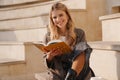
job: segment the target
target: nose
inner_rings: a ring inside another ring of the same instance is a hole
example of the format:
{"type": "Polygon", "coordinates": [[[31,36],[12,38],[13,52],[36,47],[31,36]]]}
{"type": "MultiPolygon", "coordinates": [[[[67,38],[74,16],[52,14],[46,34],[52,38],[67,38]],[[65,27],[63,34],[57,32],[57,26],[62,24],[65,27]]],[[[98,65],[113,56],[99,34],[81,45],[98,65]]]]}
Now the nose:
{"type": "Polygon", "coordinates": [[[57,20],[58,23],[61,19],[60,17],[57,17],[56,21],[57,20]]]}

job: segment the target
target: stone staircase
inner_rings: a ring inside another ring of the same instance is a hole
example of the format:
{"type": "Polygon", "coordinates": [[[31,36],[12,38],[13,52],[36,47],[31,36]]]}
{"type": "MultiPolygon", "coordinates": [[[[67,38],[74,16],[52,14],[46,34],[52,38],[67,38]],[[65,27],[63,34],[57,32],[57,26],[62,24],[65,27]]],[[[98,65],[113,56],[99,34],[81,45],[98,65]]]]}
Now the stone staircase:
{"type": "Polygon", "coordinates": [[[116,14],[111,14],[103,16],[100,17],[100,19],[102,23],[102,31],[103,41],[120,41],[120,34],[119,36],[120,32],[120,13],[114,13],[116,14]]]}
{"type": "Polygon", "coordinates": [[[98,76],[105,78],[107,80],[120,80],[120,67],[119,69],[120,65],[120,34],[119,36],[120,32],[120,13],[115,13],[117,14],[113,14],[102,16],[101,15],[100,19],[102,23],[102,35],[103,39],[102,41],[90,42],[89,41],[90,46],[94,49],[93,50],[90,61],[92,63],[90,64],[94,71],[97,77],[98,76]]]}
{"type": "Polygon", "coordinates": [[[43,58],[44,54],[37,48],[33,45],[24,43],[25,42],[1,42],[0,45],[0,56],[2,56],[0,60],[0,80],[35,80],[35,73],[43,72],[47,70],[47,68],[45,67],[43,58]]]}
{"type": "MultiPolygon", "coordinates": [[[[40,50],[33,45],[29,44],[24,44],[27,42],[39,41],[43,41],[45,33],[47,32],[48,18],[49,11],[50,7],[56,0],[43,0],[48,2],[45,2],[41,3],[42,0],[41,1],[35,0],[31,0],[31,2],[26,2],[29,0],[21,0],[24,2],[17,2],[14,0],[9,1],[3,0],[0,1],[1,2],[4,4],[0,3],[0,80],[35,80],[35,73],[38,73],[46,71],[47,69],[44,65],[43,56],[44,56],[40,50]],[[11,2],[12,1],[14,2],[11,2]]],[[[86,0],[80,0],[82,1],[82,5],[79,5],[79,0],[74,0],[74,2],[70,0],[62,0],[61,2],[66,4],[72,10],[76,10],[80,9],[83,10],[86,8],[85,1],[86,0]]]]}
{"type": "Polygon", "coordinates": [[[119,66],[120,68],[120,62],[119,64],[120,60],[120,42],[118,41],[119,42],[109,41],[98,41],[96,42],[91,42],[89,43],[90,45],[93,49],[93,51],[91,55],[90,61],[90,65],[95,73],[97,77],[101,77],[105,79],[106,80],[120,80],[120,71],[119,66]]]}
{"type": "MultiPolygon", "coordinates": [[[[33,45],[29,44],[24,44],[25,42],[42,41],[43,41],[44,36],[47,31],[48,19],[48,14],[50,7],[57,0],[50,0],[50,1],[41,3],[42,2],[35,0],[31,0],[30,4],[26,4],[27,0],[22,0],[25,4],[21,2],[13,2],[13,4],[8,7],[7,5],[12,3],[10,2],[5,3],[8,0],[2,0],[0,1],[5,1],[4,4],[0,4],[0,15],[0,80],[35,80],[35,79],[39,80],[39,73],[44,72],[48,69],[44,66],[43,56],[44,56],[40,50],[33,45]],[[37,75],[37,77],[34,76],[37,75]]],[[[90,42],[89,43],[93,50],[90,61],[91,62],[90,64],[94,71],[96,75],[104,78],[108,80],[120,80],[120,68],[119,70],[120,64],[120,37],[119,32],[120,28],[120,12],[116,14],[108,15],[100,17],[100,19],[102,23],[102,33],[103,39],[102,41],[90,42]]],[[[60,0],[61,2],[66,4],[70,10],[86,10],[86,1],[84,0],[74,0],[74,2],[71,0],[60,0]],[[81,1],[81,4],[78,2],[81,1]]],[[[87,14],[84,12],[83,12],[83,13],[87,14]]]]}
{"type": "Polygon", "coordinates": [[[13,62],[21,61],[25,61],[25,45],[24,47],[23,43],[18,42],[20,43],[16,42],[0,42],[0,64],[4,63],[13,62]],[[16,53],[16,54],[15,55],[15,53],[16,53]]]}
{"type": "Polygon", "coordinates": [[[5,76],[0,79],[1,80],[36,80],[34,76],[34,74],[26,74],[28,75],[24,74],[23,75],[11,76],[5,76]]]}

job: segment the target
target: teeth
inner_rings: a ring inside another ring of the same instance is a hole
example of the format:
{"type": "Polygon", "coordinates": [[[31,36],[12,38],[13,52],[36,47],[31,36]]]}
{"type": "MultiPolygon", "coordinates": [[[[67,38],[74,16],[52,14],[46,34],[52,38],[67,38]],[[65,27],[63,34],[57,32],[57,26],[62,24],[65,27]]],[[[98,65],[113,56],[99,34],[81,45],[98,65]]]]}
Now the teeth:
{"type": "Polygon", "coordinates": [[[61,21],[57,23],[60,25],[62,25],[64,21],[61,21]]]}
{"type": "Polygon", "coordinates": [[[59,22],[60,25],[62,22],[59,22]]]}
{"type": "Polygon", "coordinates": [[[57,24],[61,24],[63,23],[59,23],[57,24]]]}

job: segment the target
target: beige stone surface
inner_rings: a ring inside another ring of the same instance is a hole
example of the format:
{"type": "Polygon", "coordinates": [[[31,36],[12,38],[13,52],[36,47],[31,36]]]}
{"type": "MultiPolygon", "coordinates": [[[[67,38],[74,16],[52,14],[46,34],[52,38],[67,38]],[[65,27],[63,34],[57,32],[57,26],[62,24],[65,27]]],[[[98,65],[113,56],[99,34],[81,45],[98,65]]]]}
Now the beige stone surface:
{"type": "Polygon", "coordinates": [[[93,49],[93,51],[90,58],[90,65],[95,73],[95,75],[106,79],[107,80],[120,80],[120,70],[119,66],[120,68],[120,62],[119,64],[120,60],[120,42],[106,42],[100,41],[102,42],[96,42],[90,43],[90,45],[93,49]]]}
{"type": "Polygon", "coordinates": [[[0,63],[12,62],[21,61],[25,61],[25,49],[23,44],[21,43],[17,43],[17,44],[10,42],[0,42],[0,63]],[[10,43],[10,44],[9,45],[9,43],[10,43]]]}
{"type": "Polygon", "coordinates": [[[120,13],[115,13],[117,14],[113,14],[100,17],[100,19],[102,22],[102,37],[103,39],[101,40],[106,41],[120,41],[120,34],[119,36],[120,32],[120,13]]]}
{"type": "Polygon", "coordinates": [[[102,26],[100,20],[99,22],[99,17],[102,15],[106,14],[106,10],[105,6],[106,8],[106,4],[105,0],[98,0],[100,1],[96,0],[93,1],[87,0],[86,4],[87,6],[86,10],[75,10],[71,11],[72,16],[77,27],[81,28],[85,31],[86,35],[86,39],[89,41],[101,41],[102,39],[102,26]]]}
{"type": "Polygon", "coordinates": [[[11,6],[11,9],[5,10],[6,9],[0,10],[0,20],[4,20],[11,19],[23,18],[35,16],[40,16],[41,15],[48,14],[48,13],[50,9],[51,4],[46,5],[48,4],[40,5],[42,4],[38,5],[34,6],[35,5],[31,6],[27,6],[26,4],[26,7],[19,7],[17,8],[16,6],[15,10],[13,6],[13,9],[11,6]],[[5,15],[7,16],[4,16],[5,15]]]}
{"type": "Polygon", "coordinates": [[[11,76],[6,76],[1,78],[1,80],[35,80],[34,75],[35,74],[26,74],[28,75],[23,75],[11,76]]]}
{"type": "Polygon", "coordinates": [[[95,41],[93,42],[88,42],[90,46],[94,49],[106,50],[119,51],[120,51],[120,42],[118,41],[95,41]]]}
{"type": "MultiPolygon", "coordinates": [[[[0,65],[0,80],[35,80],[35,76],[34,78],[35,73],[38,73],[46,71],[47,69],[44,64],[43,55],[43,53],[37,48],[33,45],[26,44],[25,47],[25,62],[23,63],[18,63],[20,62],[14,63],[4,64],[0,65]]],[[[17,50],[17,47],[16,48],[17,50]]]]}
{"type": "Polygon", "coordinates": [[[37,1],[43,2],[41,1],[49,1],[47,0],[0,0],[0,5],[11,5],[24,3],[37,1]]]}
{"type": "Polygon", "coordinates": [[[45,15],[45,18],[44,16],[42,17],[38,17],[28,18],[20,19],[12,20],[0,21],[0,30],[11,30],[24,29],[28,29],[37,28],[46,27],[48,23],[48,19],[45,15]]]}
{"type": "MultiPolygon", "coordinates": [[[[0,8],[0,41],[29,41],[42,41],[43,39],[43,35],[46,31],[46,26],[48,23],[48,14],[50,6],[55,2],[56,2],[56,0],[45,3],[35,3],[37,4],[18,6],[18,5],[10,7],[2,8],[0,8]]],[[[75,1],[69,0],[61,1],[66,4],[70,10],[73,19],[76,25],[76,27],[81,28],[85,31],[87,40],[90,41],[98,41],[102,40],[102,27],[101,22],[99,19],[99,17],[104,15],[108,13],[108,12],[111,8],[112,4],[114,4],[115,3],[110,0],[106,1],[107,0],[73,0],[75,1]]],[[[44,66],[43,59],[43,54],[41,54],[40,50],[34,46],[32,45],[25,45],[25,63],[15,63],[5,64],[0,66],[0,80],[35,80],[35,73],[40,73],[46,71],[47,68],[44,66]]],[[[97,76],[100,76],[106,79],[111,80],[119,80],[120,78],[120,70],[119,68],[120,66],[119,61],[120,63],[120,58],[119,51],[115,51],[119,49],[119,45],[117,46],[112,45],[112,48],[109,44],[105,45],[103,43],[99,43],[99,47],[98,45],[93,47],[94,49],[91,56],[91,60],[90,64],[97,76]]],[[[118,24],[117,21],[119,22],[119,19],[113,19],[116,21],[108,20],[107,22],[105,19],[107,27],[104,32],[109,32],[108,30],[113,31],[112,34],[116,34],[115,32],[119,33],[119,29],[117,25],[115,26],[113,27],[113,24],[118,24]],[[112,23],[112,27],[109,27],[109,30],[108,28],[109,22],[108,24],[109,21],[111,25],[112,23]],[[114,27],[118,29],[114,30],[116,29],[114,27]]],[[[29,0],[14,0],[16,1],[15,3],[27,2],[29,0]]],[[[8,1],[4,5],[10,4],[12,3],[8,1]]],[[[119,35],[117,35],[118,37],[112,38],[118,40],[119,37],[119,35]]]]}
{"type": "Polygon", "coordinates": [[[47,29],[45,28],[39,28],[41,29],[37,28],[39,29],[35,28],[37,29],[29,29],[21,30],[17,30],[13,31],[15,30],[11,31],[13,30],[9,31],[0,31],[0,41],[20,41],[25,42],[38,41],[43,41],[44,39],[45,33],[46,35],[47,29]]]}
{"type": "MultiPolygon", "coordinates": [[[[61,2],[66,4],[71,11],[71,13],[76,25],[76,27],[82,28],[86,33],[87,40],[90,41],[102,40],[102,33],[101,22],[99,20],[99,16],[104,15],[106,12],[106,4],[105,0],[99,0],[101,1],[96,0],[96,1],[75,0],[74,2],[70,0],[66,0],[68,1],[61,1],[61,2]],[[80,2],[82,3],[79,3],[80,2]],[[97,7],[94,7],[95,6],[97,7]]],[[[7,29],[22,28],[26,28],[41,27],[48,24],[48,14],[50,7],[55,1],[49,1],[51,2],[40,3],[31,5],[27,6],[29,5],[18,7],[13,7],[1,9],[0,14],[0,26],[1,30],[3,29],[7,29]],[[7,16],[4,16],[5,15],[7,16]]]]}
{"type": "Polygon", "coordinates": [[[112,12],[112,8],[115,7],[120,6],[120,0],[106,0],[107,4],[106,9],[107,7],[107,14],[111,14],[115,12],[112,12]]]}
{"type": "Polygon", "coordinates": [[[90,64],[92,68],[96,75],[97,76],[103,77],[104,78],[108,80],[119,80],[120,78],[120,71],[119,66],[120,68],[120,62],[119,64],[120,60],[120,52],[115,51],[105,50],[94,49],[91,56],[90,64]]]}
{"type": "MultiPolygon", "coordinates": [[[[58,2],[54,0],[54,1],[45,2],[43,3],[39,3],[28,5],[23,6],[19,7],[20,6],[13,7],[7,8],[9,9],[4,8],[0,8],[0,20],[9,19],[20,18],[27,17],[36,16],[48,14],[52,4],[56,2],[58,2]],[[5,15],[7,16],[4,16],[5,15]]],[[[67,5],[69,9],[86,9],[86,1],[84,0],[74,0],[74,2],[70,0],[65,0],[67,1],[63,1],[61,2],[67,5]],[[82,3],[79,3],[80,2],[82,3]]]]}

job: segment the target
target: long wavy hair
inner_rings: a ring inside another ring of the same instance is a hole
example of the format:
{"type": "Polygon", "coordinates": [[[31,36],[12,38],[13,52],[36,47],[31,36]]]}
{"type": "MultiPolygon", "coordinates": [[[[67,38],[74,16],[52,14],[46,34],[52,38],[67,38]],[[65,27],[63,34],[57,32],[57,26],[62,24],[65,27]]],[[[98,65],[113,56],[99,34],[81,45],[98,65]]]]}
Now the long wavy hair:
{"type": "Polygon", "coordinates": [[[49,21],[49,27],[51,34],[50,32],[50,36],[51,40],[58,39],[60,38],[60,34],[59,29],[54,23],[52,19],[52,11],[57,10],[61,10],[65,12],[66,13],[68,17],[68,21],[66,27],[67,31],[65,37],[66,35],[67,41],[66,39],[67,44],[71,46],[74,45],[74,44],[76,40],[76,36],[74,30],[74,24],[69,12],[67,7],[65,7],[67,6],[61,3],[56,2],[58,3],[53,4],[50,11],[49,16],[50,20],[49,21]]]}

